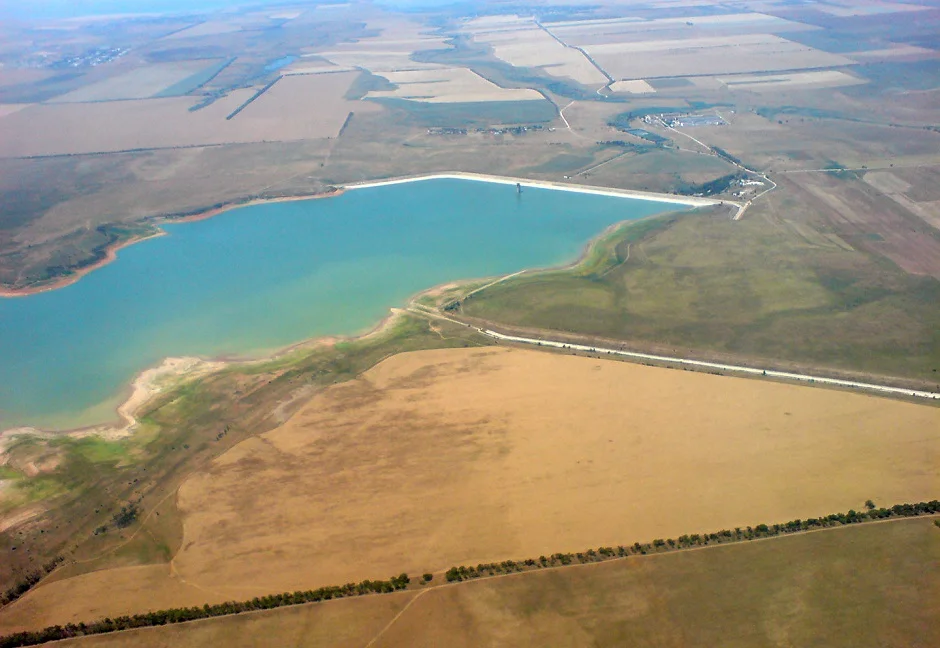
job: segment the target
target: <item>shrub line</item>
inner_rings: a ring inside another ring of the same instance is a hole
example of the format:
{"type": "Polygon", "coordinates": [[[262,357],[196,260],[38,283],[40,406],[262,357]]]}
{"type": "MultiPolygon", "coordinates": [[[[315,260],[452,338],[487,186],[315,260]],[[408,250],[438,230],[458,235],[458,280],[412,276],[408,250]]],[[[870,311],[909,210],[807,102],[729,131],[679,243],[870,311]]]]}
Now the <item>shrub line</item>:
{"type": "MultiPolygon", "coordinates": [[[[651,543],[602,547],[575,553],[559,553],[519,561],[509,560],[472,566],[454,566],[444,573],[448,583],[570,565],[586,564],[633,556],[681,551],[714,544],[737,543],[834,527],[899,518],[907,518],[940,513],[940,500],[911,504],[900,504],[887,508],[877,508],[869,500],[864,511],[850,511],[816,518],[797,519],[781,524],[762,524],[711,533],[694,533],[666,539],[654,539],[651,543]]],[[[0,648],[16,648],[76,637],[108,633],[137,628],[159,626],[242,613],[365,595],[391,593],[407,589],[412,579],[403,572],[386,580],[365,580],[358,583],[256,597],[244,601],[169,609],[103,619],[90,623],[55,625],[36,631],[26,631],[0,637],[0,648]]],[[[425,585],[433,579],[432,574],[424,574],[419,585],[425,585]]]]}

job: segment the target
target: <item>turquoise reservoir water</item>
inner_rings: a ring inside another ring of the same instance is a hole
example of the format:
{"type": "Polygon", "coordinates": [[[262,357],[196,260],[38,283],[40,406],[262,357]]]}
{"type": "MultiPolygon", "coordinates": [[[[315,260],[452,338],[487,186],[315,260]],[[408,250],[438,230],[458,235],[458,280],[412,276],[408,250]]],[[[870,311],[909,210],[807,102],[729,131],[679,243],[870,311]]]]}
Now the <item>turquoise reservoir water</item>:
{"type": "Polygon", "coordinates": [[[374,326],[394,307],[420,290],[451,280],[505,274],[525,268],[552,266],[574,260],[589,240],[613,223],[683,207],[672,204],[532,188],[517,194],[515,186],[464,180],[438,179],[357,190],[332,198],[242,207],[204,221],[166,225],[167,234],[121,250],[117,261],[92,272],[71,286],[26,297],[0,300],[0,429],[25,424],[60,428],[104,421],[134,375],[170,356],[196,355],[205,357],[257,353],[321,335],[354,334],[374,326]]]}

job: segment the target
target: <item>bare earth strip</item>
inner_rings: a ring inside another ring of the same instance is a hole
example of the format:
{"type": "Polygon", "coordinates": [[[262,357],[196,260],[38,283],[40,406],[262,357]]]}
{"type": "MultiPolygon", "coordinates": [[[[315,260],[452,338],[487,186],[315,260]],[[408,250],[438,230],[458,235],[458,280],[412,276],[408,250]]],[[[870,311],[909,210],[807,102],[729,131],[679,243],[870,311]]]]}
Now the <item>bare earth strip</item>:
{"type": "Polygon", "coordinates": [[[284,426],[240,444],[184,484],[178,495],[184,530],[182,548],[162,580],[153,572],[139,587],[123,567],[43,585],[0,612],[0,631],[166,607],[182,586],[199,589],[185,600],[219,601],[410,572],[439,571],[451,566],[566,551],[824,514],[859,506],[868,498],[881,502],[922,501],[936,496],[940,460],[940,412],[938,408],[849,393],[522,350],[498,348],[416,352],[392,357],[357,379],[319,393],[284,426]]]}

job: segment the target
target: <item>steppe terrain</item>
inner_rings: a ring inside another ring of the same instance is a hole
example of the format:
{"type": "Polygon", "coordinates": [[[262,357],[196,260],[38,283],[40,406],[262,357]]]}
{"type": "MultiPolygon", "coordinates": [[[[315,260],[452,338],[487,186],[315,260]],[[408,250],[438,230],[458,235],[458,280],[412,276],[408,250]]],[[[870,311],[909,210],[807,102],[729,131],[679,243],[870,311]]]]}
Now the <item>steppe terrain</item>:
{"type": "Polygon", "coordinates": [[[369,0],[348,3],[126,16],[0,21],[0,294],[17,295],[85,273],[128,242],[158,233],[161,223],[212,214],[246,202],[323,195],[352,183],[434,172],[465,172],[704,197],[724,205],[639,222],[601,234],[576,266],[503,277],[476,278],[424,292],[370,337],[306,342],[265,361],[220,363],[200,377],[175,376],[131,413],[136,423],[61,434],[0,435],[0,632],[228,601],[408,573],[407,590],[69,640],[76,645],[322,645],[350,646],[489,645],[732,645],[935,646],[939,531],[933,520],[889,520],[782,537],[444,584],[449,567],[614,546],[937,498],[940,494],[940,408],[844,391],[698,373],[498,344],[474,326],[544,338],[595,341],[639,351],[843,377],[940,392],[940,10],[935,0],[865,0],[617,3],[451,6],[397,11],[369,0]]]}
{"type": "Polygon", "coordinates": [[[0,627],[17,630],[167,607],[246,599],[269,593],[363,580],[387,573],[441,572],[453,564],[474,564],[658,537],[677,537],[689,531],[741,527],[763,520],[786,520],[860,506],[867,498],[880,502],[927,501],[937,485],[934,471],[940,451],[940,409],[868,396],[515,349],[426,351],[392,356],[358,378],[314,396],[287,424],[236,446],[184,482],[176,498],[183,530],[180,548],[168,565],[121,567],[49,582],[0,612],[0,627]]]}

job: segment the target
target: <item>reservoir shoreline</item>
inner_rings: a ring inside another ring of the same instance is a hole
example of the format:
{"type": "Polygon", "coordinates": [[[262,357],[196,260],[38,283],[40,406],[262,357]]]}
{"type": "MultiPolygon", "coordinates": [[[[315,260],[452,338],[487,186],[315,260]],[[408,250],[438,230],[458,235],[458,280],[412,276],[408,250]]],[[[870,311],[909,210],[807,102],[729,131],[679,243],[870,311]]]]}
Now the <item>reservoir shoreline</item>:
{"type": "MultiPolygon", "coordinates": [[[[21,434],[83,436],[93,435],[114,438],[131,434],[137,426],[136,413],[156,395],[177,385],[182,381],[205,376],[232,365],[270,360],[304,347],[329,344],[338,340],[352,340],[379,334],[401,316],[402,308],[420,295],[447,285],[451,286],[480,280],[482,275],[469,275],[460,279],[429,283],[389,310],[378,322],[351,335],[333,336],[314,335],[283,347],[260,349],[255,353],[241,354],[168,356],[138,373],[110,400],[111,416],[102,415],[98,422],[83,424],[46,427],[41,424],[34,426],[27,423],[0,429],[0,457],[12,438],[21,434]]],[[[357,183],[322,194],[253,201],[219,207],[178,219],[165,219],[167,223],[175,224],[207,219],[235,208],[267,203],[297,201],[340,195],[345,191],[436,179],[472,180],[504,185],[517,184],[517,180],[505,177],[446,173],[357,183]]],[[[556,185],[519,179],[518,183],[524,188],[528,187],[653,201],[668,205],[691,207],[718,204],[718,200],[649,194],[582,186],[556,185]]],[[[595,233],[581,248],[576,258],[557,265],[527,267],[523,270],[565,268],[581,263],[600,239],[625,221],[612,224],[595,233]]],[[[93,269],[115,260],[117,250],[139,241],[168,234],[161,230],[152,235],[125,242],[109,250],[108,257],[96,266],[89,266],[75,276],[68,277],[68,284],[73,283],[93,269]]],[[[59,286],[37,286],[33,292],[45,292],[59,286]]],[[[18,292],[11,296],[23,296],[28,293],[18,292]]],[[[489,275],[490,279],[503,275],[489,275]]]]}
{"type": "MultiPolygon", "coordinates": [[[[151,221],[158,226],[163,223],[184,223],[205,220],[238,208],[267,204],[310,200],[340,196],[346,191],[395,185],[437,179],[456,179],[535,188],[623,198],[697,207],[719,204],[740,205],[732,201],[724,201],[702,197],[688,196],[553,182],[466,172],[442,172],[349,183],[325,192],[272,198],[261,198],[209,208],[182,217],[162,216],[154,217],[151,221]]],[[[141,242],[165,235],[164,231],[160,230],[152,234],[122,241],[106,249],[104,258],[77,270],[71,274],[52,281],[16,289],[0,288],[0,298],[11,298],[24,297],[54,290],[72,285],[91,272],[115,261],[120,250],[141,242]]]]}

